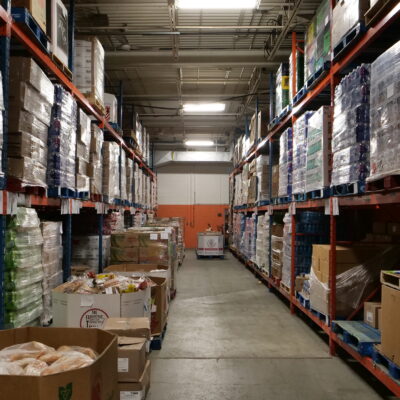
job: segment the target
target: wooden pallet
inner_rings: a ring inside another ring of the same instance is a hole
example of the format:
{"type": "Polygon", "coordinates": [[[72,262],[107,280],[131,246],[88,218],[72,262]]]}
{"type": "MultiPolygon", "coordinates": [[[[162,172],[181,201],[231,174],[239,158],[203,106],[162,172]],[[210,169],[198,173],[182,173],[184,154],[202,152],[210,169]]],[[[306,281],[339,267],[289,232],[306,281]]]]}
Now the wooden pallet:
{"type": "Polygon", "coordinates": [[[68,77],[68,79],[72,81],[73,77],[72,71],[53,53],[52,52],[51,57],[52,61],[56,64],[59,69],[68,77]]]}
{"type": "Polygon", "coordinates": [[[397,271],[381,271],[381,283],[396,289],[400,290],[400,270],[395,270],[397,271]]]}
{"type": "Polygon", "coordinates": [[[394,0],[378,0],[377,3],[372,6],[365,14],[365,23],[367,27],[372,26],[377,22],[380,20],[381,16],[382,16],[386,13],[395,5],[396,1],[394,0]]]}
{"type": "Polygon", "coordinates": [[[105,115],[105,110],[106,112],[104,105],[101,101],[91,94],[84,94],[87,99],[91,105],[99,111],[101,115],[105,115]]]}
{"type": "Polygon", "coordinates": [[[381,369],[390,376],[397,381],[398,384],[400,384],[400,366],[395,363],[381,352],[381,347],[380,345],[376,345],[373,350],[372,357],[374,363],[378,365],[381,369]]]}
{"type": "Polygon", "coordinates": [[[167,325],[166,325],[163,331],[160,335],[154,336],[151,341],[150,348],[152,350],[161,350],[162,348],[162,344],[164,340],[166,333],[167,329],[167,325]]]}
{"type": "Polygon", "coordinates": [[[367,182],[366,185],[366,191],[369,192],[373,192],[387,190],[391,190],[400,188],[400,175],[398,174],[394,174],[376,180],[372,180],[367,182]]]}
{"type": "Polygon", "coordinates": [[[284,284],[285,283],[280,282],[280,288],[287,293],[290,294],[290,288],[284,284]]]}

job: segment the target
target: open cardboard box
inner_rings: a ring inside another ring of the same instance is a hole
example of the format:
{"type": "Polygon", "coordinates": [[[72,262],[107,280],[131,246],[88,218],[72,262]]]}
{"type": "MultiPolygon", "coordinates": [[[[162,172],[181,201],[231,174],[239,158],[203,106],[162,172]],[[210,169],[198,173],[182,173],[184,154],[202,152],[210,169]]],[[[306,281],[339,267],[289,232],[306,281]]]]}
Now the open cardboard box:
{"type": "Polygon", "coordinates": [[[38,341],[55,348],[64,345],[90,347],[100,355],[94,363],[87,367],[47,376],[18,376],[0,375],[0,399],[27,400],[41,400],[45,399],[74,400],[92,399],[101,400],[119,400],[117,389],[117,337],[111,333],[95,329],[29,327],[0,331],[0,349],[17,344],[33,341],[38,341]]]}
{"type": "Polygon", "coordinates": [[[52,291],[53,303],[53,325],[59,327],[102,328],[106,319],[110,317],[145,317],[150,318],[151,312],[151,288],[132,293],[112,294],[71,294],[63,293],[60,286],[52,291]]]}

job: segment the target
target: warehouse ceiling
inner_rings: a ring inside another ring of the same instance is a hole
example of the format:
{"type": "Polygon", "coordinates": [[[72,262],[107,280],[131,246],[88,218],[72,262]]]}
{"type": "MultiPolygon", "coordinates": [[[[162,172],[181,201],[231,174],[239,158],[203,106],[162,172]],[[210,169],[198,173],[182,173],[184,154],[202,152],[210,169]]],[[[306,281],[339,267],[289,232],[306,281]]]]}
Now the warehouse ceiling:
{"type": "Polygon", "coordinates": [[[150,134],[151,140],[158,147],[174,149],[182,147],[185,139],[211,139],[221,147],[228,148],[234,138],[245,129],[245,117],[250,118],[255,109],[257,99],[261,108],[267,108],[269,72],[276,72],[280,61],[288,60],[291,47],[291,32],[295,31],[302,34],[320,2],[316,0],[290,1],[260,0],[256,9],[181,9],[176,6],[174,0],[142,0],[94,1],[76,0],[76,28],[78,34],[98,35],[106,51],[106,92],[117,93],[120,81],[123,85],[124,104],[133,104],[150,134]],[[189,114],[181,110],[186,102],[222,102],[226,104],[225,112],[220,113],[189,114]]]}

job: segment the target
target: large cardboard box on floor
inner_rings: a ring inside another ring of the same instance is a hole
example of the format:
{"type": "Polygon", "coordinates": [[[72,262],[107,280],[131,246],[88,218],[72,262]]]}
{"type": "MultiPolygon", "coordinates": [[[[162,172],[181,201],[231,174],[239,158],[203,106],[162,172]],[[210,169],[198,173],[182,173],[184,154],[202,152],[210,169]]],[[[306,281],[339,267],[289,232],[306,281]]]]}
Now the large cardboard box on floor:
{"type": "Polygon", "coordinates": [[[150,360],[148,360],[144,371],[139,381],[135,383],[123,383],[119,382],[118,384],[119,400],[144,400],[147,394],[150,387],[151,371],[151,364],[150,360]]]}
{"type": "Polygon", "coordinates": [[[108,317],[145,317],[150,318],[151,312],[151,289],[147,288],[138,292],[118,294],[72,294],[62,293],[62,285],[52,291],[53,301],[53,322],[54,326],[63,327],[102,328],[108,317]]]}
{"type": "Polygon", "coordinates": [[[137,337],[149,339],[151,338],[150,321],[148,318],[117,318],[114,317],[106,319],[103,329],[112,333],[119,336],[130,337],[137,337]]]}
{"type": "Polygon", "coordinates": [[[0,399],[25,400],[63,399],[74,400],[92,399],[101,400],[118,400],[117,381],[117,337],[109,333],[95,329],[63,328],[49,328],[29,327],[0,331],[0,349],[17,344],[33,341],[38,341],[55,348],[64,345],[90,347],[100,355],[95,362],[87,367],[47,376],[20,376],[0,375],[0,399]]]}
{"type": "Polygon", "coordinates": [[[382,287],[382,299],[381,322],[381,350],[384,355],[400,366],[400,290],[391,287],[383,284],[382,287]]]}
{"type": "Polygon", "coordinates": [[[151,331],[152,335],[160,335],[163,331],[167,322],[168,310],[167,284],[165,278],[161,278],[153,277],[152,280],[157,284],[151,288],[152,305],[151,320],[151,331]]]}
{"type": "Polygon", "coordinates": [[[147,339],[143,338],[127,337],[120,336],[118,339],[118,382],[138,382],[140,379],[144,371],[146,363],[146,345],[147,339]]]}

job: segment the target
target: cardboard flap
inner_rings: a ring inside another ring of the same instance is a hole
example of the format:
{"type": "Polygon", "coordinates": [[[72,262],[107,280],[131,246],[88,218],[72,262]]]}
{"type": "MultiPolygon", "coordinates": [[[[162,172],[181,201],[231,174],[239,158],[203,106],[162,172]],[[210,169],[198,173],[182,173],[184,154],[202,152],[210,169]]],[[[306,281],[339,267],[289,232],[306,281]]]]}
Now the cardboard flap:
{"type": "Polygon", "coordinates": [[[125,346],[139,344],[144,344],[146,343],[146,339],[138,337],[131,337],[119,336],[118,339],[118,345],[121,346],[125,346]]]}

